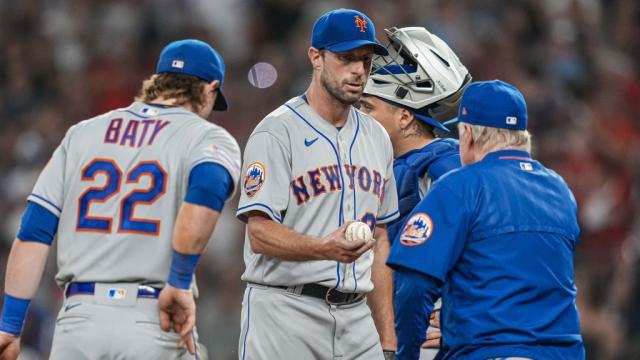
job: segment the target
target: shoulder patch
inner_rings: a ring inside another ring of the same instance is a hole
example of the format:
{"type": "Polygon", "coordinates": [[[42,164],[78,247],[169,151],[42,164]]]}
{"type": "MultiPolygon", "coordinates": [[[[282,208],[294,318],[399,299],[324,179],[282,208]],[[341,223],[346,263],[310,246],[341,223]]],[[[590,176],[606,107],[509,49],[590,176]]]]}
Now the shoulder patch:
{"type": "Polygon", "coordinates": [[[431,236],[433,232],[433,223],[430,217],[425,213],[416,213],[409,219],[400,235],[400,243],[407,246],[415,246],[426,242],[431,236]]]}
{"type": "Polygon", "coordinates": [[[262,163],[258,162],[252,162],[247,168],[247,172],[244,180],[243,185],[245,192],[248,197],[252,197],[260,190],[264,183],[266,179],[266,171],[265,167],[262,163]]]}

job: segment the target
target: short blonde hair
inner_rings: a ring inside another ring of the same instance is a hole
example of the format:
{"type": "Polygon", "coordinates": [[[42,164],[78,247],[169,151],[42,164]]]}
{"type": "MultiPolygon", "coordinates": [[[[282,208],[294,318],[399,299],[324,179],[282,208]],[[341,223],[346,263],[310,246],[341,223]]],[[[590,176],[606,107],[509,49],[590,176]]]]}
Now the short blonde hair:
{"type": "Polygon", "coordinates": [[[526,130],[513,130],[470,124],[461,122],[460,125],[462,128],[462,124],[468,124],[471,128],[471,134],[474,142],[483,150],[488,150],[510,148],[524,148],[524,150],[530,153],[531,151],[531,134],[526,130]]]}
{"type": "Polygon", "coordinates": [[[156,99],[161,97],[165,99],[174,99],[177,106],[190,105],[197,113],[206,103],[206,99],[202,92],[203,87],[206,85],[206,82],[196,77],[188,75],[175,73],[163,73],[155,74],[145,80],[135,100],[148,103],[156,99]]]}

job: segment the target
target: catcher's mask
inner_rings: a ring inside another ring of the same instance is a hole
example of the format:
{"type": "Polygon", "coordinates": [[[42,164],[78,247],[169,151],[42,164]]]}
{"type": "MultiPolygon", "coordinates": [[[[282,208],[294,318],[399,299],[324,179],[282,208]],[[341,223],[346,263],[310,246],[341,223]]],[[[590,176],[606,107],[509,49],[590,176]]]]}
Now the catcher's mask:
{"type": "Polygon", "coordinates": [[[363,93],[378,97],[397,106],[413,111],[416,117],[437,129],[448,131],[441,121],[450,120],[443,115],[456,112],[463,90],[471,81],[471,77],[467,69],[460,61],[456,55],[445,42],[422,27],[407,27],[399,29],[395,28],[385,29],[389,42],[387,48],[389,52],[389,56],[376,56],[373,61],[372,71],[363,93]]]}

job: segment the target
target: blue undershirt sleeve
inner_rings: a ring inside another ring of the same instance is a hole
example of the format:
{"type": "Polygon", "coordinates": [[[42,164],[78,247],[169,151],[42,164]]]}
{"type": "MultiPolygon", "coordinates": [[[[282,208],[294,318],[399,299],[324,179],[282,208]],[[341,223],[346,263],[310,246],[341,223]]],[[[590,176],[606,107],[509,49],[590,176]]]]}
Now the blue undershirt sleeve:
{"type": "Polygon", "coordinates": [[[398,340],[397,360],[415,360],[419,359],[421,345],[426,339],[426,333],[429,323],[429,319],[434,307],[434,303],[440,297],[442,282],[434,277],[405,268],[401,267],[395,269],[394,278],[394,287],[395,291],[394,304],[396,335],[398,340]]]}
{"type": "Polygon", "coordinates": [[[39,242],[48,245],[52,243],[58,227],[59,218],[46,208],[32,201],[28,201],[27,206],[23,215],[17,238],[23,241],[30,241],[39,242]]]}
{"type": "Polygon", "coordinates": [[[232,179],[226,168],[219,164],[211,162],[205,162],[194,167],[191,171],[189,176],[188,189],[184,201],[193,204],[204,206],[216,211],[221,212],[225,202],[232,190],[232,179]]]}

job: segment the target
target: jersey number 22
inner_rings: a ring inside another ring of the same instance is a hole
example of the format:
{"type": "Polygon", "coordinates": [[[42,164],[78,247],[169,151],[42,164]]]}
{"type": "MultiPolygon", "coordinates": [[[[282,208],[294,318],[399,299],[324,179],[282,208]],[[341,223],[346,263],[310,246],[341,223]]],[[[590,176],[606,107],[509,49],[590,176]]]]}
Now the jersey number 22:
{"type": "MultiPolygon", "coordinates": [[[[147,189],[137,190],[131,190],[120,202],[120,215],[118,233],[132,233],[146,235],[158,235],[161,221],[157,220],[134,218],[135,206],[139,204],[151,205],[166,192],[167,173],[157,161],[140,161],[126,176],[126,183],[138,183],[144,175],[150,177],[150,185],[147,189]]],[[[94,181],[97,174],[101,173],[105,175],[107,180],[103,187],[96,186],[88,188],[79,198],[78,203],[77,231],[111,233],[113,217],[101,217],[89,215],[89,208],[92,202],[104,203],[119,193],[123,176],[120,168],[113,160],[97,158],[90,162],[83,170],[81,175],[83,181],[94,181]]]]}

